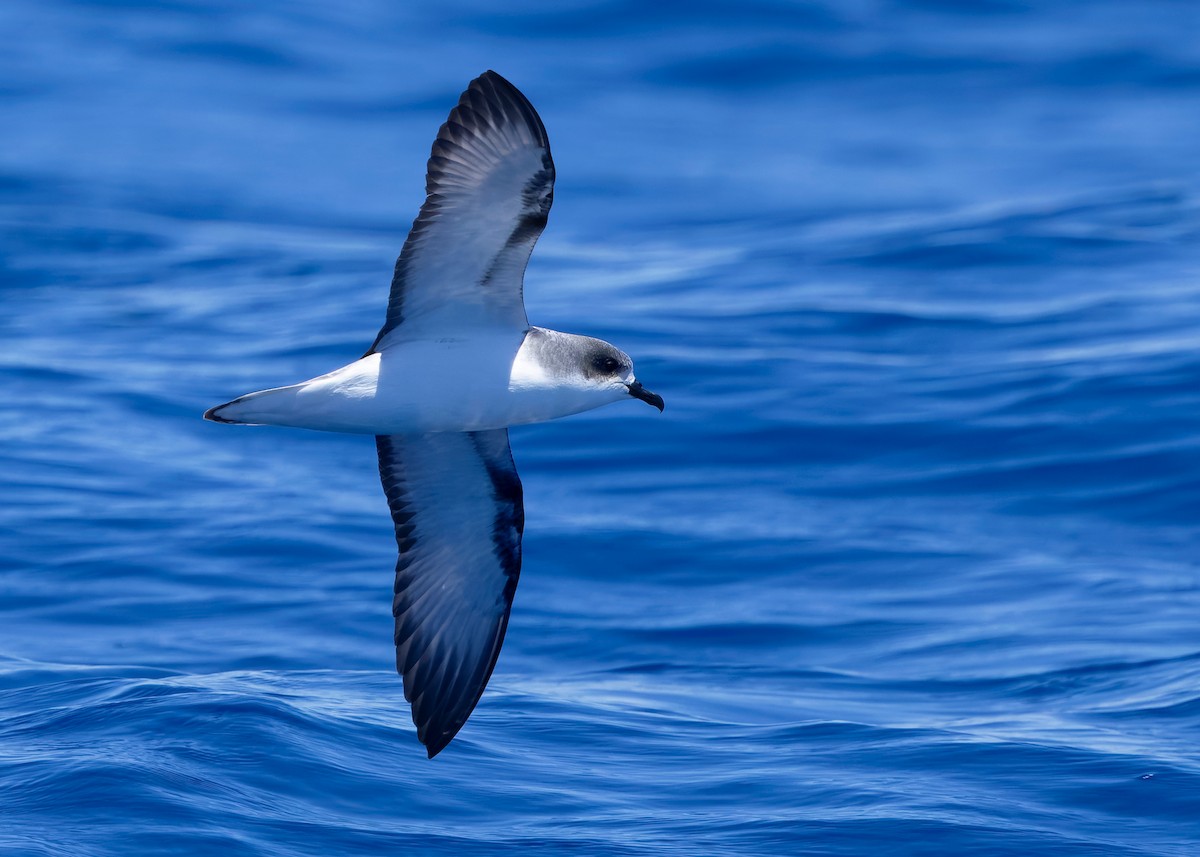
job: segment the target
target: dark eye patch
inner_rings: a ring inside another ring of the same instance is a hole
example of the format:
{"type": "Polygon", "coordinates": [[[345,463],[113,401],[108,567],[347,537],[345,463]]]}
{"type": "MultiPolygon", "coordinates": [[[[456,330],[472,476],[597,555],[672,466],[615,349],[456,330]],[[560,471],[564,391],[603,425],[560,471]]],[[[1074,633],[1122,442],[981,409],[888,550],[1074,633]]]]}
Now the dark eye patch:
{"type": "Polygon", "coordinates": [[[615,373],[619,367],[619,362],[614,358],[610,356],[601,354],[592,358],[592,368],[597,372],[604,375],[610,375],[615,373]]]}

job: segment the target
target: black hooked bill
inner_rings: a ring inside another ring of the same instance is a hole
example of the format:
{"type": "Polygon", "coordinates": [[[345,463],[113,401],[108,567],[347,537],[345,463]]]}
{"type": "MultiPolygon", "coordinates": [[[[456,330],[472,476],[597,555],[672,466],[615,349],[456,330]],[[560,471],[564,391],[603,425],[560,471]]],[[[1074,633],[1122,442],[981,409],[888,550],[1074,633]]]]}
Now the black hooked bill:
{"type": "Polygon", "coordinates": [[[628,387],[630,395],[655,407],[661,412],[664,410],[665,404],[663,398],[657,394],[645,389],[640,381],[633,381],[628,387]]]}

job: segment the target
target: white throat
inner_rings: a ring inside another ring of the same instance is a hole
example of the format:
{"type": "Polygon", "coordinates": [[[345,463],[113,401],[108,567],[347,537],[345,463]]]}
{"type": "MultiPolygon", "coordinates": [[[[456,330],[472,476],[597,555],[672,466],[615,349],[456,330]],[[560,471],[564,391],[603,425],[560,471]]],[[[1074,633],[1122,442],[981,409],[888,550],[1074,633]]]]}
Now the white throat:
{"type": "Polygon", "coordinates": [[[622,384],[604,384],[588,378],[579,368],[576,350],[571,346],[589,338],[531,326],[513,362],[509,385],[514,407],[512,424],[540,422],[589,410],[629,397],[622,384]]]}

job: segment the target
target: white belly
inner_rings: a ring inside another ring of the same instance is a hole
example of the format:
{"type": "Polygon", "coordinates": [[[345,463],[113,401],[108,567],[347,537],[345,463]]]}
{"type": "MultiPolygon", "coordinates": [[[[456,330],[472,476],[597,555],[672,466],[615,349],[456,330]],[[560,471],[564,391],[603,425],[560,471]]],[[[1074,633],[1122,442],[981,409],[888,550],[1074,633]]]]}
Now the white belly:
{"type": "Polygon", "coordinates": [[[237,422],[278,425],[347,433],[390,434],[484,430],[552,419],[596,407],[612,399],[600,399],[574,387],[552,383],[522,352],[523,332],[458,339],[398,343],[330,373],[296,385],[249,394],[220,409],[220,416],[237,422]]]}

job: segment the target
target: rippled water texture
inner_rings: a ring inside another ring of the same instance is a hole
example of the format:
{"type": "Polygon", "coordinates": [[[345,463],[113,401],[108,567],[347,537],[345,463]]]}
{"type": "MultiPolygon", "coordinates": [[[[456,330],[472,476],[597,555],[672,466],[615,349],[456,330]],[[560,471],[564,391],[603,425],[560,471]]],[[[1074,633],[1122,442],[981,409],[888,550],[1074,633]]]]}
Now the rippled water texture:
{"type": "Polygon", "coordinates": [[[1189,2],[728,2],[456,3],[423,13],[393,2],[5,2],[0,12],[0,499],[0,852],[6,855],[660,854],[1189,855],[1200,853],[1200,443],[1200,10],[1189,2]],[[390,598],[394,545],[369,439],[202,423],[203,409],[247,390],[304,379],[359,356],[380,325],[392,263],[423,194],[423,164],[435,130],[467,81],[490,66],[516,82],[542,111],[558,163],[557,203],[525,284],[531,320],[616,341],[669,406],[662,416],[635,402],[512,433],[527,498],[526,562],[504,651],[487,694],[459,739],[431,763],[417,743],[392,660],[390,598]]]}

